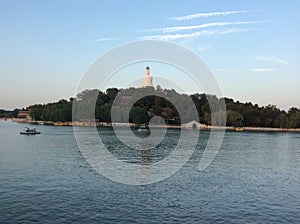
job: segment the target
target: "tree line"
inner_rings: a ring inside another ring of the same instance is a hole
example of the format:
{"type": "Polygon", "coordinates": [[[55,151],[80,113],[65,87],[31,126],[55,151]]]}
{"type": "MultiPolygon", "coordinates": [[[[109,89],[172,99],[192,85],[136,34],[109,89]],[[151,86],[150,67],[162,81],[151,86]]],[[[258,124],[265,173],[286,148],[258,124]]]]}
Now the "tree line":
{"type": "Polygon", "coordinates": [[[11,111],[10,110],[6,110],[0,109],[0,118],[10,118],[17,117],[19,110],[20,109],[15,109],[11,111]]]}
{"type": "MultiPolygon", "coordinates": [[[[300,109],[293,107],[287,111],[281,110],[274,105],[259,106],[250,102],[243,103],[229,98],[217,98],[215,95],[199,94],[198,93],[189,95],[177,93],[175,90],[166,90],[152,88],[148,90],[153,93],[136,101],[131,108],[129,115],[129,122],[140,124],[147,123],[154,116],[159,116],[163,118],[167,124],[171,124],[178,125],[185,122],[180,117],[177,108],[166,98],[172,97],[177,105],[181,105],[188,114],[190,109],[189,105],[185,105],[188,99],[192,99],[197,111],[200,123],[210,125],[212,121],[211,107],[210,102],[225,102],[226,106],[226,117],[227,115],[226,125],[236,127],[263,127],[286,128],[300,128],[300,109]]],[[[72,105],[77,102],[92,103],[94,107],[94,112],[93,116],[95,121],[104,122],[111,122],[111,111],[114,101],[120,90],[116,88],[110,88],[103,92],[97,89],[91,90],[86,90],[80,93],[74,98],[67,100],[63,99],[53,103],[32,105],[27,108],[30,112],[31,117],[35,120],[48,121],[60,121],[64,122],[68,121],[72,121],[72,116],[76,119],[80,120],[89,119],[91,116],[83,114],[76,118],[76,112],[72,111],[72,105]]],[[[141,89],[137,88],[129,88],[121,91],[123,95],[122,100],[127,101],[132,96],[136,96],[140,93],[141,89]]],[[[0,110],[0,117],[16,117],[18,110],[11,111],[0,110]]],[[[122,109],[120,106],[120,111],[115,113],[122,118],[122,109]]],[[[215,112],[214,117],[219,116],[215,112]]]]}

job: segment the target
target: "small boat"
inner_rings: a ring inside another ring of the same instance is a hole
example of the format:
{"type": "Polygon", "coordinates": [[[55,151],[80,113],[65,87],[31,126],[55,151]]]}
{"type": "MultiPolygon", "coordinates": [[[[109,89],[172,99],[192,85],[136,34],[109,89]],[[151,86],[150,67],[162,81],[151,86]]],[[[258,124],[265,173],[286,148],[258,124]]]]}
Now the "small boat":
{"type": "Polygon", "coordinates": [[[35,127],[34,129],[32,129],[26,128],[25,130],[20,132],[20,134],[27,135],[33,135],[40,134],[40,132],[36,131],[35,127]]]}
{"type": "Polygon", "coordinates": [[[240,132],[240,131],[244,131],[244,128],[240,127],[236,127],[235,130],[235,131],[240,132]]]}
{"type": "Polygon", "coordinates": [[[55,122],[54,125],[55,126],[62,126],[62,122],[58,121],[59,122],[55,122]]]}
{"type": "Polygon", "coordinates": [[[142,125],[144,126],[140,126],[137,130],[139,132],[149,132],[150,130],[148,126],[146,125],[142,125]]]}

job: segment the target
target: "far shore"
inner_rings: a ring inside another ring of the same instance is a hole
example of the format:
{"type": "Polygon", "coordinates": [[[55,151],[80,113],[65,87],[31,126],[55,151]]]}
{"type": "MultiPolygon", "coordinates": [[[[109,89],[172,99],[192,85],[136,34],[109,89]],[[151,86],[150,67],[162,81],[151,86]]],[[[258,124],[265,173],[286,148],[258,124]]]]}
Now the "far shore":
{"type": "MultiPolygon", "coordinates": [[[[2,119],[19,123],[23,123],[36,125],[40,125],[63,126],[67,126],[90,127],[138,127],[138,125],[131,123],[113,123],[113,124],[105,122],[93,122],[87,121],[65,122],[42,121],[38,121],[28,120],[13,118],[2,118],[2,119]]],[[[281,128],[259,127],[229,127],[213,126],[201,124],[199,128],[196,128],[196,129],[212,131],[235,131],[240,132],[244,131],[255,132],[300,132],[299,128],[295,129],[291,128],[281,128]]],[[[157,128],[180,129],[192,129],[194,128],[181,127],[183,126],[177,125],[150,125],[151,128],[157,128]]]]}

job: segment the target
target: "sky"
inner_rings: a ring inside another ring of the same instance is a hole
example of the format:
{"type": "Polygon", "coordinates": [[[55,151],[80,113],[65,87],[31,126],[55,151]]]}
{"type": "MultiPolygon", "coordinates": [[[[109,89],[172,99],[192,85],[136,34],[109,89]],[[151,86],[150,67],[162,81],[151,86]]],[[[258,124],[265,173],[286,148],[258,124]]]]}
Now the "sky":
{"type": "MultiPolygon", "coordinates": [[[[0,0],[0,108],[7,109],[22,108],[37,103],[53,102],[63,98],[68,99],[74,96],[78,84],[91,63],[100,56],[117,47],[134,41],[149,40],[160,40],[173,42],[189,49],[201,58],[211,70],[221,89],[223,96],[239,101],[256,103],[262,106],[270,104],[276,105],[281,109],[287,110],[291,107],[300,107],[300,71],[299,67],[300,51],[300,12],[300,2],[296,0],[247,0],[241,1],[233,0],[205,1],[197,0],[173,1],[169,0],[159,1],[122,1],[112,0],[92,1],[76,0],[72,1],[46,0],[40,1],[0,0]]],[[[110,86],[121,87],[121,79],[125,83],[144,74],[145,65],[141,62],[140,66],[134,65],[119,73],[119,79],[111,79],[110,86]]],[[[151,73],[171,80],[176,69],[172,68],[166,73],[166,67],[155,63],[151,65],[151,73]]],[[[202,92],[192,83],[186,82],[190,92],[202,92]]],[[[177,71],[178,80],[185,80],[184,75],[177,71]]]]}

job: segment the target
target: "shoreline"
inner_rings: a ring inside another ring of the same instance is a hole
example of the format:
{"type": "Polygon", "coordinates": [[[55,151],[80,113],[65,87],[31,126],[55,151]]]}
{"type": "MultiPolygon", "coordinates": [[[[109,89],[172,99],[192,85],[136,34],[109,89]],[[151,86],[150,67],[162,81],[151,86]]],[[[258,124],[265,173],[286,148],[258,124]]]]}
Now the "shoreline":
{"type": "MultiPolygon", "coordinates": [[[[114,124],[103,122],[92,122],[86,121],[68,122],[64,122],[42,121],[34,121],[12,118],[6,118],[8,119],[1,118],[1,120],[10,121],[19,123],[23,123],[35,125],[47,125],[60,127],[61,126],[65,126],[88,127],[121,127],[119,128],[126,127],[137,127],[137,125],[130,123],[112,123],[114,124]]],[[[245,131],[250,132],[287,132],[300,133],[300,128],[292,129],[294,128],[283,128],[261,127],[231,127],[225,126],[227,127],[215,126],[209,126],[201,124],[201,127],[196,129],[198,130],[217,131],[232,131],[241,132],[245,131]]],[[[183,127],[179,125],[152,125],[149,127],[154,128],[180,129],[192,130],[194,128],[183,127]]]]}

